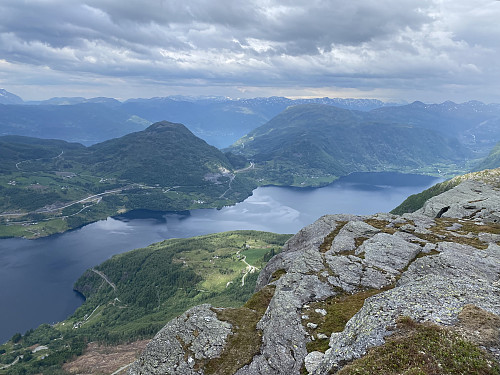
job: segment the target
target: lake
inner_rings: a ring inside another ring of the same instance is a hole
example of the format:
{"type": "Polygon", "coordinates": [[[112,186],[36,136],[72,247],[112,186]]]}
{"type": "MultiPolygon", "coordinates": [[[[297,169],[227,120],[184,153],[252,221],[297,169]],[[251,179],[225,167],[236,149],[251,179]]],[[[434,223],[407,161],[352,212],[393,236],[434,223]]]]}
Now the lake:
{"type": "Polygon", "coordinates": [[[135,211],[122,216],[106,219],[66,233],[34,240],[15,239],[0,239],[0,342],[4,342],[17,332],[22,333],[43,323],[52,323],[63,320],[70,315],[84,301],[72,288],[73,284],[85,270],[104,261],[113,255],[169,238],[183,238],[210,233],[241,229],[250,229],[284,233],[294,233],[323,215],[336,213],[369,214],[389,211],[401,203],[407,196],[422,191],[441,180],[433,177],[392,173],[355,173],[322,188],[261,187],[254,190],[253,195],[241,203],[221,209],[203,209],[180,213],[135,211]]]}

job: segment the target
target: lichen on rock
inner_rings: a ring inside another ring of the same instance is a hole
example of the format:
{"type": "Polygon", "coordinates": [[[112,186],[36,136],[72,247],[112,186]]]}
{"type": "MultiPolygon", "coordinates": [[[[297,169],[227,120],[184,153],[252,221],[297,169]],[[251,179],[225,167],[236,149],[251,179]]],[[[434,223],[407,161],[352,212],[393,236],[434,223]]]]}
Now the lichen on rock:
{"type": "MultiPolygon", "coordinates": [[[[238,375],[276,374],[297,375],[307,372],[318,375],[333,373],[351,361],[361,357],[371,348],[380,346],[392,335],[400,317],[405,316],[417,322],[429,322],[441,326],[462,328],[473,340],[474,335],[460,318],[478,311],[496,322],[500,315],[500,224],[496,221],[500,214],[500,194],[497,186],[475,181],[468,181],[431,199],[418,212],[402,215],[380,214],[371,216],[327,215],[301,230],[285,244],[282,252],[270,260],[259,276],[257,291],[270,284],[275,288],[274,295],[262,308],[254,330],[259,343],[255,354],[233,371],[238,375]],[[332,306],[345,303],[345,314],[341,314],[332,306]],[[480,310],[470,310],[468,306],[474,306],[480,310]]],[[[211,360],[222,360],[222,353],[235,329],[229,322],[221,321],[209,306],[202,305],[187,312],[167,325],[153,340],[139,360],[131,368],[129,374],[205,374],[205,365],[211,360]]],[[[490,342],[475,340],[495,355],[496,346],[490,342]]]]}
{"type": "Polygon", "coordinates": [[[177,318],[171,321],[161,330],[155,336],[147,346],[140,358],[131,366],[128,373],[132,375],[149,374],[204,374],[197,364],[202,361],[217,357],[221,354],[227,337],[231,332],[231,325],[218,319],[215,313],[207,303],[192,308],[177,318]]]}

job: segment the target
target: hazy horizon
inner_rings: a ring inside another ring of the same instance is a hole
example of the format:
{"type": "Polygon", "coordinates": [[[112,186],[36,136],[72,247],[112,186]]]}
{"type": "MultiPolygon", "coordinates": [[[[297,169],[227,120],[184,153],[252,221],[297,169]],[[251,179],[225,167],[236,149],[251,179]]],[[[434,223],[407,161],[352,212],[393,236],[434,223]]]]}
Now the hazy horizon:
{"type": "MultiPolygon", "coordinates": [[[[455,101],[447,99],[443,101],[431,102],[433,101],[425,101],[417,99],[413,101],[399,100],[388,101],[379,98],[363,97],[356,98],[352,97],[338,97],[316,96],[263,96],[233,97],[218,95],[185,95],[175,94],[162,96],[142,97],[129,97],[125,98],[102,96],[61,96],[61,95],[36,99],[27,99],[5,88],[0,87],[0,90],[5,90],[10,93],[20,97],[25,103],[46,101],[54,99],[81,99],[88,100],[101,98],[114,99],[123,102],[130,100],[143,100],[167,98],[191,99],[196,100],[211,99],[215,99],[219,98],[232,101],[258,99],[266,99],[276,97],[292,100],[334,99],[349,100],[378,100],[387,103],[402,105],[409,104],[416,102],[422,102],[426,104],[442,104],[448,101],[451,101],[457,104],[463,104],[469,102],[480,101],[482,100],[473,99],[461,101],[455,101]]],[[[500,104],[500,98],[498,102],[482,102],[485,104],[500,104]]]]}

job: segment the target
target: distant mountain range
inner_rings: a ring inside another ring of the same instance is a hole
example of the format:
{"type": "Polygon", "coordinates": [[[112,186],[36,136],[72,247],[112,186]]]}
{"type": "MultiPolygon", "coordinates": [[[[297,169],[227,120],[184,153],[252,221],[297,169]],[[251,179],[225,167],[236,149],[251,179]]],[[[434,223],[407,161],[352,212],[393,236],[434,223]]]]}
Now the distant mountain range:
{"type": "Polygon", "coordinates": [[[21,135],[40,138],[65,140],[69,142],[76,142],[89,145],[113,138],[119,137],[129,133],[144,130],[151,122],[130,114],[118,108],[100,103],[90,103],[67,105],[0,105],[0,135],[21,135]]]}
{"type": "Polygon", "coordinates": [[[277,97],[233,100],[225,97],[190,97],[182,96],[160,97],[148,99],[132,99],[122,102],[112,98],[57,97],[42,101],[31,101],[25,102],[20,98],[3,90],[6,94],[18,98],[17,102],[0,100],[0,104],[24,104],[21,115],[19,107],[0,107],[0,135],[13,134],[47,138],[56,138],[88,145],[123,135],[129,132],[141,130],[151,123],[166,120],[185,124],[194,134],[217,147],[227,147],[255,128],[265,123],[291,105],[310,103],[317,103],[364,111],[395,104],[372,99],[337,99],[324,98],[291,100],[283,97],[277,97]],[[104,132],[108,127],[114,127],[113,131],[104,132]],[[95,115],[91,117],[89,113],[82,113],[82,109],[95,115]],[[106,119],[108,124],[102,123],[101,118],[106,119]]]}
{"type": "Polygon", "coordinates": [[[88,99],[81,97],[57,97],[42,101],[24,101],[19,97],[4,90],[0,90],[0,111],[0,136],[13,134],[47,138],[55,138],[89,145],[124,135],[130,132],[142,130],[152,123],[165,120],[184,124],[197,136],[219,148],[227,147],[256,128],[266,123],[289,107],[304,104],[323,104],[340,108],[370,113],[371,121],[398,123],[436,130],[447,136],[453,136],[479,156],[486,156],[496,142],[500,140],[500,104],[486,104],[476,101],[457,104],[449,101],[439,104],[426,104],[419,102],[403,105],[399,103],[387,103],[373,99],[346,99],[336,98],[290,99],[282,97],[243,99],[232,99],[224,97],[198,97],[180,96],[158,97],[147,99],[132,99],[122,102],[112,98],[100,97],[88,99]],[[24,104],[21,112],[19,104],[24,104]]]}
{"type": "Polygon", "coordinates": [[[0,121],[0,136],[13,134],[47,138],[55,138],[89,145],[144,129],[152,123],[165,120],[184,124],[197,136],[219,148],[227,147],[256,128],[266,123],[289,107],[304,104],[323,104],[340,108],[370,113],[371,121],[405,124],[435,130],[445,135],[455,137],[465,146],[476,153],[476,157],[485,157],[500,138],[500,104],[486,104],[475,101],[458,104],[449,101],[439,104],[426,104],[419,102],[404,105],[400,103],[387,103],[373,99],[347,99],[335,98],[291,99],[280,97],[245,99],[232,99],[224,97],[198,97],[180,96],[158,97],[147,99],[132,99],[122,102],[112,98],[99,97],[88,99],[81,97],[58,97],[42,101],[24,101],[19,97],[4,90],[0,90],[0,121]],[[20,104],[24,104],[21,111],[20,104]]]}
{"type": "MultiPolygon", "coordinates": [[[[129,100],[123,103],[113,98],[58,98],[27,104],[20,98],[4,90],[0,94],[3,101],[16,104],[0,104],[0,135],[21,135],[30,137],[59,139],[88,146],[25,139],[3,138],[0,157],[5,162],[0,168],[8,173],[36,171],[86,174],[111,180],[170,188],[174,186],[192,187],[183,193],[184,201],[178,197],[167,204],[160,193],[156,203],[142,191],[135,203],[119,201],[125,208],[185,209],[194,207],[193,200],[217,206],[228,198],[235,202],[248,196],[250,186],[277,184],[289,186],[320,186],[353,172],[391,171],[447,175],[474,169],[500,139],[500,105],[476,102],[431,104],[416,102],[406,105],[390,105],[377,100],[320,98],[294,100],[278,97],[233,100],[221,97],[173,97],[129,100]],[[234,142],[225,155],[195,136],[219,147],[234,142]],[[233,182],[232,171],[245,169],[233,182]],[[160,122],[148,127],[154,121],[166,119],[173,122],[160,122]],[[203,198],[201,189],[207,192],[203,198]],[[219,203],[215,197],[223,197],[219,203]]],[[[104,185],[80,181],[88,184],[86,192],[101,191],[104,185]]],[[[497,166],[494,151],[484,165],[497,166]]]]}
{"type": "Polygon", "coordinates": [[[165,97],[167,98],[138,99],[129,100],[123,103],[122,109],[130,114],[134,114],[151,121],[159,121],[165,119],[185,124],[192,130],[194,134],[204,139],[209,143],[219,147],[226,147],[259,126],[267,122],[290,106],[309,103],[314,103],[332,105],[342,108],[354,109],[364,111],[389,105],[378,100],[366,99],[332,99],[328,98],[302,99],[293,100],[282,97],[259,98],[234,100],[220,97],[212,98],[165,97]]]}
{"type": "Polygon", "coordinates": [[[16,95],[9,92],[4,89],[0,89],[0,104],[24,104],[24,103],[23,99],[16,95]]]}
{"type": "Polygon", "coordinates": [[[434,166],[434,173],[440,166],[462,165],[472,153],[455,139],[437,131],[403,122],[396,122],[384,120],[370,112],[351,111],[326,105],[310,104],[291,107],[264,125],[251,132],[227,150],[243,155],[256,163],[255,174],[264,183],[305,186],[326,184],[336,178],[353,172],[372,171],[391,171],[428,173],[433,171],[428,168],[434,166]]]}

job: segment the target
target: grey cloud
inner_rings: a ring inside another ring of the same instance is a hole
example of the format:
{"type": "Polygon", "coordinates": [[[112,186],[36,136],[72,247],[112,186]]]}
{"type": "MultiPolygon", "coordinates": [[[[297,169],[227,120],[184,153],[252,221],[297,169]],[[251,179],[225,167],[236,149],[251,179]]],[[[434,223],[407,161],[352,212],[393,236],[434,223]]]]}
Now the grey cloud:
{"type": "Polygon", "coordinates": [[[481,82],[491,85],[500,81],[497,41],[500,37],[500,1],[482,0],[475,7],[465,0],[448,1],[426,0],[370,0],[356,1],[334,0],[216,0],[175,0],[44,0],[1,0],[0,5],[0,60],[43,67],[71,74],[89,73],[97,78],[115,77],[182,85],[300,86],[374,87],[385,85],[396,88],[410,86],[412,81],[419,86],[438,84],[481,82]]]}
{"type": "MultiPolygon", "coordinates": [[[[405,28],[420,28],[423,23],[428,22],[429,18],[420,12],[420,8],[425,6],[426,2],[367,1],[360,2],[346,1],[313,1],[308,2],[307,6],[293,8],[279,16],[274,22],[266,22],[258,37],[294,44],[300,43],[304,45],[312,44],[321,49],[328,50],[334,45],[356,45],[392,35],[405,28]]],[[[309,48],[305,48],[305,53],[309,52],[309,48]]]]}
{"type": "Polygon", "coordinates": [[[312,0],[307,2],[290,2],[291,6],[283,6],[280,1],[239,0],[209,1],[193,0],[181,2],[169,0],[137,1],[97,0],[32,2],[22,2],[7,0],[0,6],[1,30],[13,32],[24,40],[39,40],[55,47],[70,46],[82,39],[114,40],[118,44],[128,42],[152,45],[166,44],[172,48],[188,48],[181,40],[191,32],[202,31],[211,24],[219,32],[210,40],[204,40],[206,44],[195,46],[199,48],[209,48],[220,43],[220,39],[235,38],[239,39],[254,38],[273,42],[290,43],[290,51],[297,50],[297,46],[302,45],[306,54],[317,48],[328,50],[332,44],[354,45],[394,33],[405,27],[419,27],[429,19],[419,9],[425,7],[426,1],[371,0],[358,2],[312,0]]]}

